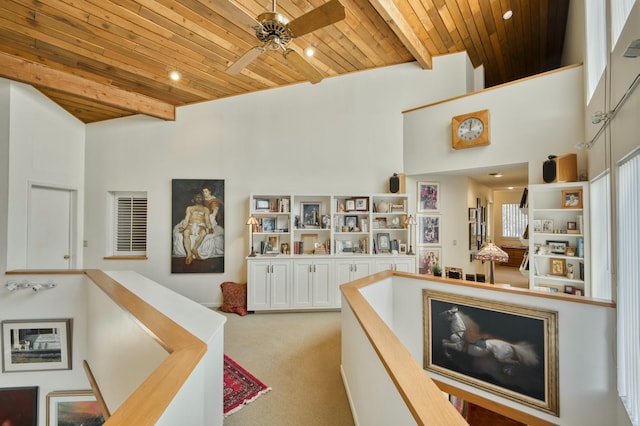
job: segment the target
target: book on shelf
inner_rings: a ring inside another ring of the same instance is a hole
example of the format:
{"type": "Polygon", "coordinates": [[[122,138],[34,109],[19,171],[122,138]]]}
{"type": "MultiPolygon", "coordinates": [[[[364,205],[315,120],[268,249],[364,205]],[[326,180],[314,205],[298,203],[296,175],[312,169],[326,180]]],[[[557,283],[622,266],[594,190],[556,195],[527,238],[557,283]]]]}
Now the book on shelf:
{"type": "Polygon", "coordinates": [[[584,238],[578,236],[576,245],[577,245],[576,249],[576,253],[577,257],[582,258],[584,257],[584,238]]]}

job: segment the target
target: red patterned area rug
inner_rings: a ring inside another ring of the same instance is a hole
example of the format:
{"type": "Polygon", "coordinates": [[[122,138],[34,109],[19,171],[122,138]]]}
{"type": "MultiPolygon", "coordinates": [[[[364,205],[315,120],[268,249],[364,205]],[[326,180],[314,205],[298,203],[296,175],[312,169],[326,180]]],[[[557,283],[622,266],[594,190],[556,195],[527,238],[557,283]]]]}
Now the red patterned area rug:
{"type": "Polygon", "coordinates": [[[265,385],[247,371],[226,355],[224,355],[224,416],[228,416],[238,411],[264,394],[272,389],[265,385]]]}

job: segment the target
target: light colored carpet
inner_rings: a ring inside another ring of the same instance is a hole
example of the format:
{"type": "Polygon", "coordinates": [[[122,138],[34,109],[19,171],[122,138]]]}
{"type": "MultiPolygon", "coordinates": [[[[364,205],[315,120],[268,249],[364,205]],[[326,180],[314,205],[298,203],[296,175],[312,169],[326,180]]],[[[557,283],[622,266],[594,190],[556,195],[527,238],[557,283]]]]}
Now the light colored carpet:
{"type": "Polygon", "coordinates": [[[220,312],[227,317],[224,333],[224,352],[272,390],[236,413],[224,419],[224,426],[288,426],[329,426],[350,426],[354,424],[340,373],[341,351],[341,325],[340,312],[318,312],[251,314],[243,317],[220,312]]]}

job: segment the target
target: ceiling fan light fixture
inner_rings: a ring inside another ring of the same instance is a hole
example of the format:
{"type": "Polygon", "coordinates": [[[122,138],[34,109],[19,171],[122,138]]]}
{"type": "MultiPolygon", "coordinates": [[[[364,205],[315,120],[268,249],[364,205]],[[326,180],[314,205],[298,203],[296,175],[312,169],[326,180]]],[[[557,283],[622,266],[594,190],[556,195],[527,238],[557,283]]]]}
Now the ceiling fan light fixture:
{"type": "Polygon", "coordinates": [[[513,11],[511,10],[507,10],[503,15],[503,20],[508,20],[512,17],[513,13],[513,11]]]}

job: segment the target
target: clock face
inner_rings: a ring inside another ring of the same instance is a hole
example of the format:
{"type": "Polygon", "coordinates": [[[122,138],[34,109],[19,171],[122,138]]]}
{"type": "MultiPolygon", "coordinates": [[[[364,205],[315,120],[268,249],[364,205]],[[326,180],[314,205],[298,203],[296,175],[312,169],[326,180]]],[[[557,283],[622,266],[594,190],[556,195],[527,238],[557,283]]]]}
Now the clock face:
{"type": "Polygon", "coordinates": [[[456,132],[458,137],[463,141],[473,141],[481,136],[484,130],[484,123],[478,118],[474,117],[470,117],[462,121],[457,128],[456,132]]]}

